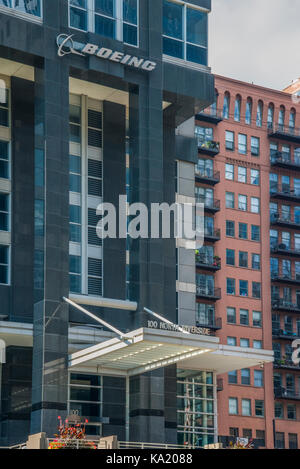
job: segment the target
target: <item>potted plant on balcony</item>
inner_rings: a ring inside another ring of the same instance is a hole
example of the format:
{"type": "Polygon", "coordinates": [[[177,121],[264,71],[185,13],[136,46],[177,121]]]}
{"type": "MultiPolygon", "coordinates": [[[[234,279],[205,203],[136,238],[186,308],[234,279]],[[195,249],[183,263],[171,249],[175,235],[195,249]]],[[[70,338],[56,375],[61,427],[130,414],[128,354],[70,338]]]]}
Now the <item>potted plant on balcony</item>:
{"type": "Polygon", "coordinates": [[[215,257],[214,255],[213,262],[214,260],[213,264],[215,267],[219,267],[221,262],[221,258],[220,257],[216,255],[215,257]]]}

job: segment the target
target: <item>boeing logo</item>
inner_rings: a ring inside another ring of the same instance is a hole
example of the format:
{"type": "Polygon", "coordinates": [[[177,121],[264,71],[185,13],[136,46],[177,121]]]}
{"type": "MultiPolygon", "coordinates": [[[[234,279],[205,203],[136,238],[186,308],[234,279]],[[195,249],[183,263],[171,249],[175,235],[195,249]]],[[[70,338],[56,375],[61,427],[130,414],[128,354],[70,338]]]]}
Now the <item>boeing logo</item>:
{"type": "Polygon", "coordinates": [[[84,44],[73,41],[73,35],[61,34],[57,37],[58,55],[60,57],[71,54],[77,55],[85,57],[91,55],[103,59],[109,60],[113,62],[143,70],[149,72],[154,70],[157,64],[155,62],[134,56],[129,55],[90,43],[84,44]]]}

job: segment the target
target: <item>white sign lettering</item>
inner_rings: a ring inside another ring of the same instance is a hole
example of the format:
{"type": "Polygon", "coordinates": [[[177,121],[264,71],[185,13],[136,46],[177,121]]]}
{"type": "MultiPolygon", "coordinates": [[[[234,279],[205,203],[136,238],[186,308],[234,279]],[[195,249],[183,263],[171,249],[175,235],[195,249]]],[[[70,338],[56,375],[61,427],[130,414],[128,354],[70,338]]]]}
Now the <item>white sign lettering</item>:
{"type": "Polygon", "coordinates": [[[153,71],[156,67],[156,62],[133,56],[116,51],[90,43],[86,44],[79,43],[73,40],[73,35],[61,34],[57,37],[58,55],[60,57],[71,54],[77,55],[85,57],[90,55],[94,56],[127,66],[142,70],[149,72],[153,71]]]}

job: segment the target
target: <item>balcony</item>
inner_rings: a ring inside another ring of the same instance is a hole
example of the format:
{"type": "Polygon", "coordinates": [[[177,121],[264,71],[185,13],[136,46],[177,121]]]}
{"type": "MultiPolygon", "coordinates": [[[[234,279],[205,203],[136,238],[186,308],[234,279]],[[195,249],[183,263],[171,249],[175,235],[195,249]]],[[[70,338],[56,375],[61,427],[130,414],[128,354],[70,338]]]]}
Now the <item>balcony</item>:
{"type": "Polygon", "coordinates": [[[207,242],[211,242],[213,243],[219,241],[221,238],[221,233],[220,229],[215,229],[217,230],[211,229],[205,229],[204,232],[204,241],[207,242]]]}
{"type": "Polygon", "coordinates": [[[291,301],[285,299],[281,299],[280,298],[276,299],[272,299],[272,310],[277,311],[285,311],[293,313],[300,313],[300,305],[292,303],[291,301]]]}
{"type": "Polygon", "coordinates": [[[200,138],[198,138],[198,153],[207,155],[213,157],[220,153],[220,143],[212,140],[208,140],[206,141],[200,138]]]}
{"type": "Polygon", "coordinates": [[[300,366],[295,364],[291,359],[286,358],[282,358],[280,359],[275,359],[274,362],[274,368],[278,369],[282,369],[298,371],[299,370],[300,372],[300,366]]]}
{"type": "Polygon", "coordinates": [[[198,114],[196,116],[196,120],[209,123],[216,124],[216,125],[223,120],[223,115],[221,110],[214,109],[209,107],[202,111],[198,114]]]}
{"type": "Polygon", "coordinates": [[[296,129],[292,127],[286,126],[279,124],[271,126],[268,127],[268,136],[271,138],[277,138],[279,139],[297,143],[300,143],[300,129],[296,129]]]}
{"type": "Polygon", "coordinates": [[[283,168],[291,170],[300,171],[300,160],[296,159],[292,160],[290,154],[282,152],[277,151],[273,151],[270,156],[271,166],[276,167],[283,168]]]}
{"type": "Polygon", "coordinates": [[[205,286],[204,287],[197,285],[196,288],[196,294],[197,298],[201,299],[205,299],[209,300],[216,301],[221,299],[221,289],[219,288],[212,288],[205,286]]]}
{"type": "Polygon", "coordinates": [[[220,181],[220,172],[213,172],[212,170],[208,169],[203,170],[196,167],[195,173],[196,181],[200,183],[209,185],[213,186],[219,183],[220,181]]]}
{"type": "Polygon", "coordinates": [[[206,254],[198,253],[200,254],[196,254],[196,267],[203,270],[213,271],[217,271],[221,269],[221,259],[217,256],[210,256],[206,254]]]}
{"type": "Polygon", "coordinates": [[[283,387],[279,387],[274,389],[274,395],[275,399],[283,399],[300,401],[300,394],[297,394],[295,390],[293,389],[289,390],[283,387]]]}
{"type": "Polygon", "coordinates": [[[283,243],[281,244],[273,244],[270,249],[272,254],[276,254],[285,256],[296,257],[300,257],[300,249],[292,249],[288,247],[284,244],[283,243]]]}
{"type": "Polygon", "coordinates": [[[271,280],[272,282],[288,284],[295,285],[300,285],[300,276],[298,275],[294,276],[294,277],[290,274],[281,274],[281,275],[275,272],[272,272],[271,275],[271,280]]]}
{"type": "Polygon", "coordinates": [[[209,213],[215,213],[220,211],[220,200],[212,199],[213,198],[208,198],[204,196],[198,196],[200,195],[196,196],[196,203],[204,204],[204,210],[209,213]]]}
{"type": "Polygon", "coordinates": [[[224,389],[224,382],[223,378],[218,378],[217,381],[217,392],[222,392],[224,389]]]}
{"type": "Polygon", "coordinates": [[[222,318],[211,318],[210,320],[206,321],[196,321],[196,326],[200,328],[204,328],[209,329],[213,331],[217,331],[222,329],[222,318]]]}
{"type": "Polygon", "coordinates": [[[278,185],[270,188],[270,198],[274,199],[278,199],[285,200],[292,202],[300,202],[300,193],[299,189],[295,190],[293,190],[288,187],[281,187],[278,185]]]}
{"type": "Polygon", "coordinates": [[[287,341],[299,339],[300,337],[297,333],[291,331],[287,331],[279,328],[280,327],[273,327],[272,330],[272,336],[274,339],[283,340],[289,340],[287,341]]]}
{"type": "Polygon", "coordinates": [[[271,225],[275,225],[286,228],[295,229],[300,229],[300,220],[293,220],[287,217],[281,216],[278,212],[276,213],[272,213],[270,219],[270,223],[271,225]]]}

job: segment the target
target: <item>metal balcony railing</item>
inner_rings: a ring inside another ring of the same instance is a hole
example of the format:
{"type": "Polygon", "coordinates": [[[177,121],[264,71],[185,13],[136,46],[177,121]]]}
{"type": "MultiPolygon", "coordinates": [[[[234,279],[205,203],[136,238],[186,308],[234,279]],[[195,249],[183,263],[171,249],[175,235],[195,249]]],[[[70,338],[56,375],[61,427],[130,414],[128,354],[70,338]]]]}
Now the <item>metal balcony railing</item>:
{"type": "Polygon", "coordinates": [[[198,151],[201,153],[207,154],[211,156],[217,155],[220,151],[220,143],[213,140],[207,140],[203,139],[200,137],[199,136],[197,140],[198,142],[198,151]]]}
{"type": "Polygon", "coordinates": [[[298,274],[293,275],[290,273],[284,273],[280,274],[277,272],[271,272],[271,280],[275,282],[286,283],[297,284],[295,285],[300,284],[300,275],[298,274]]]}
{"type": "Polygon", "coordinates": [[[275,387],[274,390],[274,397],[277,399],[283,399],[296,400],[300,400],[300,393],[296,393],[295,389],[289,389],[282,387],[275,387]]]}
{"type": "Polygon", "coordinates": [[[217,241],[221,239],[221,233],[220,229],[211,229],[205,228],[204,231],[204,238],[211,240],[211,239],[217,241]]]}
{"type": "Polygon", "coordinates": [[[298,189],[292,189],[288,186],[277,184],[272,184],[270,188],[270,196],[271,198],[275,198],[294,201],[299,201],[300,199],[300,190],[298,189]]]}
{"type": "Polygon", "coordinates": [[[280,329],[280,327],[273,325],[272,328],[272,336],[275,337],[282,339],[293,340],[297,339],[300,335],[297,333],[290,330],[282,329],[280,329]]]}
{"type": "Polygon", "coordinates": [[[196,167],[195,171],[196,179],[205,182],[208,184],[216,184],[221,181],[220,180],[220,172],[218,171],[214,171],[210,169],[206,169],[196,167]]]}
{"type": "Polygon", "coordinates": [[[221,266],[221,260],[219,257],[215,256],[211,256],[204,253],[198,253],[200,254],[196,254],[196,262],[197,266],[202,267],[200,266],[211,268],[209,269],[216,270],[220,270],[221,266]]]}
{"type": "Polygon", "coordinates": [[[221,290],[220,288],[204,287],[197,285],[196,289],[196,293],[198,297],[201,297],[210,299],[221,299],[221,290]]]}
{"type": "Polygon", "coordinates": [[[275,358],[274,363],[274,367],[277,368],[282,368],[300,370],[300,366],[294,363],[291,359],[292,358],[283,357],[281,358],[275,358]]]}
{"type": "Polygon", "coordinates": [[[300,312],[300,305],[294,303],[290,300],[279,298],[273,298],[272,301],[272,309],[275,310],[279,310],[295,312],[300,312]]]}
{"type": "Polygon", "coordinates": [[[196,119],[202,121],[209,122],[217,124],[223,120],[223,115],[222,111],[217,109],[213,107],[208,107],[196,115],[196,119]]]}
{"type": "Polygon", "coordinates": [[[207,197],[199,195],[197,195],[196,198],[196,202],[204,204],[204,209],[208,211],[219,211],[220,209],[220,200],[207,198],[207,197]]]}
{"type": "Polygon", "coordinates": [[[285,227],[293,228],[294,227],[300,227],[300,219],[291,219],[291,217],[286,215],[282,215],[281,216],[279,212],[275,212],[270,214],[270,223],[274,225],[274,224],[279,225],[285,227]]]}
{"type": "Polygon", "coordinates": [[[271,165],[274,166],[279,166],[277,167],[296,169],[300,170],[300,159],[299,157],[295,155],[293,160],[290,153],[286,152],[275,151],[271,151],[270,156],[271,165]]]}
{"type": "Polygon", "coordinates": [[[273,254],[277,254],[291,256],[300,256],[300,249],[294,246],[295,247],[287,246],[287,245],[283,243],[279,244],[271,241],[270,246],[271,251],[273,254]]]}
{"type": "Polygon", "coordinates": [[[284,140],[289,140],[297,142],[300,141],[300,129],[298,128],[287,126],[280,124],[269,124],[268,127],[268,132],[269,136],[271,136],[286,139],[284,140]]]}
{"type": "Polygon", "coordinates": [[[222,318],[218,317],[219,318],[211,318],[207,320],[200,320],[202,319],[196,320],[196,326],[200,328],[205,328],[215,330],[221,330],[222,328],[222,318]]]}

